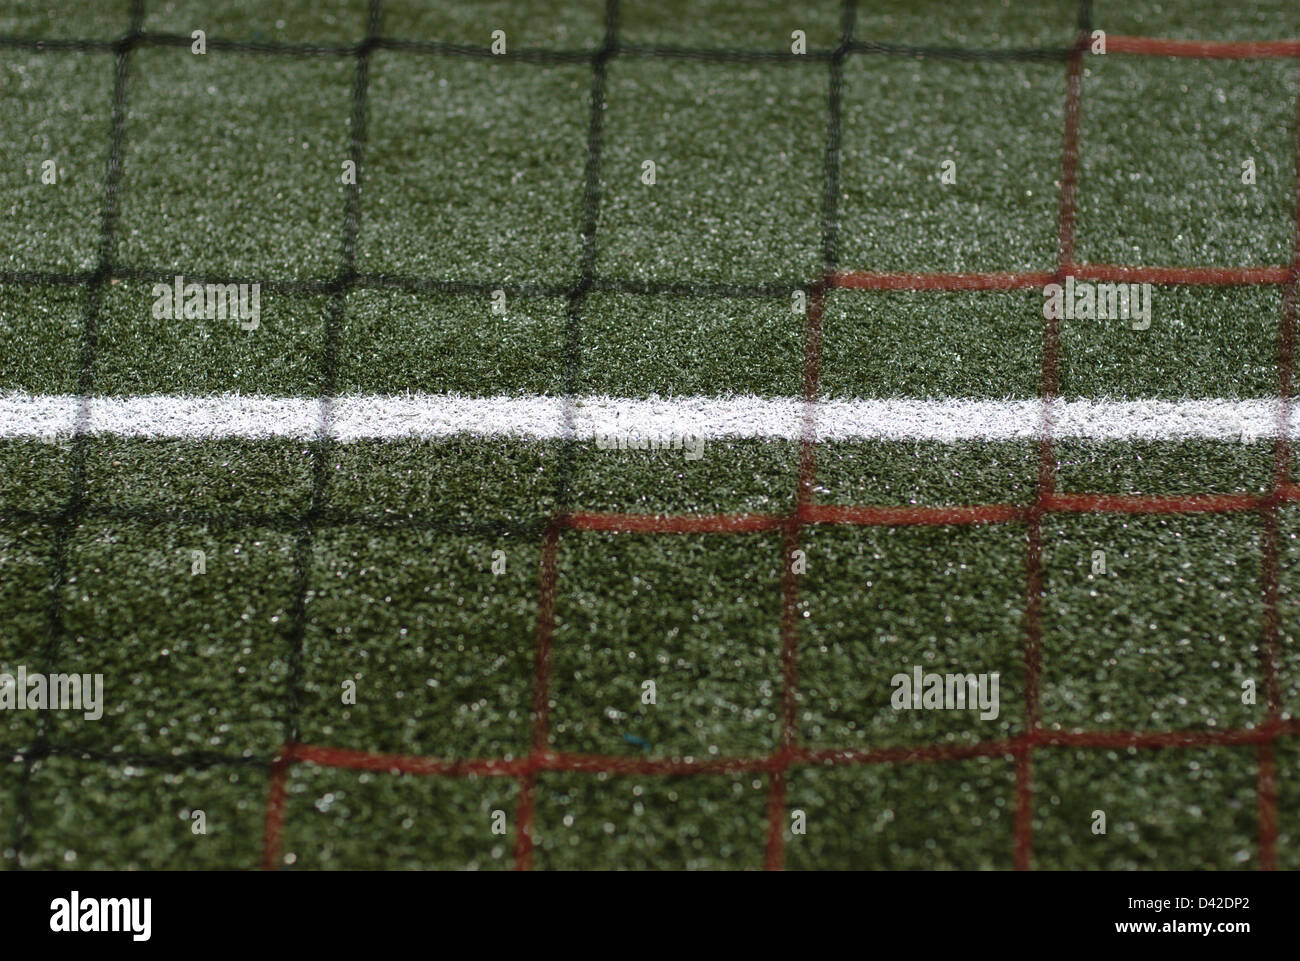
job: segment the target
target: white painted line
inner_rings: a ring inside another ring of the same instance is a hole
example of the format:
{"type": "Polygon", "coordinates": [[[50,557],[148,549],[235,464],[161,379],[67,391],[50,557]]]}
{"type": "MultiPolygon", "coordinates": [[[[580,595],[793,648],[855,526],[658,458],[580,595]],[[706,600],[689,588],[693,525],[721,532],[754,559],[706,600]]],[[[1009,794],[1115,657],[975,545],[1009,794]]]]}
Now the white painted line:
{"type": "MultiPolygon", "coordinates": [[[[36,395],[0,392],[0,437],[56,439],[81,429],[89,433],[142,438],[315,438],[324,427],[339,441],[464,436],[551,439],[572,436],[586,441],[606,434],[638,440],[674,437],[800,439],[805,405],[801,398],[720,397],[624,398],[593,396],[575,398],[568,418],[565,398],[550,396],[469,397],[461,395],[343,396],[326,405],[314,398],[280,398],[230,394],[195,397],[156,395],[81,399],[71,395],[36,395]]],[[[875,399],[820,401],[814,416],[819,440],[872,439],[958,441],[1033,439],[1041,430],[1043,407],[1037,400],[875,399]]],[[[1245,442],[1274,436],[1278,426],[1278,399],[1212,400],[1057,401],[1052,410],[1052,437],[1106,440],[1159,439],[1210,439],[1245,442]]],[[[1288,433],[1294,433],[1297,419],[1293,409],[1288,433]]]]}

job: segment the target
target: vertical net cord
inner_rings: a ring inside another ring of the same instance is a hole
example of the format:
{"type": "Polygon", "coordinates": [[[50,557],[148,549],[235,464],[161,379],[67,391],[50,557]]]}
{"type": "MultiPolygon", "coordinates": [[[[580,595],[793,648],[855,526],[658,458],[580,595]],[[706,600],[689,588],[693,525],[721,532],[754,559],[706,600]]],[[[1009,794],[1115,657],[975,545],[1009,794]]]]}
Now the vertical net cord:
{"type": "MultiPolygon", "coordinates": [[[[50,577],[47,587],[47,638],[40,655],[43,665],[53,666],[66,630],[63,594],[67,579],[69,542],[86,513],[85,491],[87,450],[94,379],[99,339],[99,326],[106,286],[111,281],[119,213],[118,189],[120,184],[130,56],[140,34],[143,22],[143,0],[131,0],[128,32],[112,44],[115,58],[109,152],[107,160],[100,223],[98,262],[94,273],[87,277],[77,390],[78,406],[72,441],[73,446],[69,496],[54,525],[50,577]]],[[[34,765],[51,750],[48,714],[40,713],[33,749],[25,758],[16,793],[12,867],[20,867],[31,824],[31,782],[34,765]]]]}
{"type": "Polygon", "coordinates": [[[785,868],[785,834],[787,814],[788,770],[798,744],[798,652],[800,628],[799,574],[795,566],[795,552],[799,549],[802,527],[809,520],[815,496],[817,440],[817,408],[820,398],[820,376],[825,296],[832,285],[838,258],[838,213],[842,111],[843,67],[852,47],[857,0],[843,0],[841,19],[841,38],[829,63],[828,116],[822,232],[822,273],[809,290],[806,315],[803,397],[799,449],[799,466],[794,509],[782,526],[782,580],[780,741],[771,766],[768,805],[768,829],[763,866],[770,871],[785,868]]]}
{"type": "Polygon", "coordinates": [[[382,0],[369,0],[366,39],[355,48],[355,71],[352,92],[349,157],[354,175],[346,193],[339,272],[331,288],[325,315],[316,437],[312,444],[312,486],[309,507],[301,519],[295,542],[296,589],[290,629],[284,730],[286,743],[272,763],[265,826],[263,866],[271,870],[278,867],[281,855],[283,815],[288,773],[300,735],[304,650],[309,617],[307,606],[311,588],[312,557],[315,532],[325,514],[333,448],[332,415],[337,382],[338,332],[344,321],[348,297],[356,278],[356,252],[360,219],[360,198],[364,175],[363,165],[368,123],[369,64],[382,21],[382,0]]]}
{"type": "Polygon", "coordinates": [[[593,286],[597,251],[596,242],[600,202],[600,164],[602,152],[608,64],[618,51],[619,0],[606,0],[604,43],[591,59],[592,75],[584,186],[583,245],[578,282],[568,296],[565,353],[565,391],[562,411],[563,423],[559,470],[558,513],[546,527],[541,551],[537,640],[534,662],[531,746],[528,761],[518,783],[519,797],[516,816],[515,867],[519,870],[532,870],[534,860],[537,765],[549,749],[550,684],[555,624],[555,600],[559,543],[571,506],[577,451],[575,424],[575,400],[581,384],[581,313],[584,301],[593,286]]]}
{"type": "MultiPolygon", "coordinates": [[[[1055,491],[1055,458],[1052,439],[1053,412],[1059,388],[1060,321],[1045,317],[1042,336],[1041,417],[1038,440],[1037,498],[1026,519],[1026,548],[1025,553],[1026,595],[1024,667],[1025,700],[1024,721],[1025,735],[1015,755],[1015,804],[1013,864],[1017,870],[1029,870],[1033,865],[1034,814],[1033,751],[1041,728],[1040,695],[1042,662],[1043,542],[1043,515],[1055,491]]],[[[1057,268],[1054,281],[1061,284],[1074,267],[1082,61],[1089,39],[1089,6],[1085,1],[1080,7],[1078,35],[1067,64],[1060,193],[1057,268]]]]}

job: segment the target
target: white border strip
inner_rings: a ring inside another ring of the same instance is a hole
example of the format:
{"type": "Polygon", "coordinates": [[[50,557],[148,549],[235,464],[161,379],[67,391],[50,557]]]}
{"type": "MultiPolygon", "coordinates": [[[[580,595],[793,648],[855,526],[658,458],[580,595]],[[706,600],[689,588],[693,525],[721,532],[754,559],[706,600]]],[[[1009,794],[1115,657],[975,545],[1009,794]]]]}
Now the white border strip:
{"type": "MultiPolygon", "coordinates": [[[[317,399],[230,395],[195,397],[156,395],[81,399],[75,396],[0,393],[0,437],[55,439],[77,432],[139,438],[316,438],[324,426],[339,441],[465,436],[552,439],[572,436],[585,441],[605,434],[638,440],[673,437],[800,439],[805,405],[801,398],[689,397],[636,399],[593,396],[574,398],[569,420],[564,398],[548,396],[467,397],[462,395],[344,396],[325,404],[317,399]]],[[[863,439],[962,441],[1031,439],[1039,435],[1043,410],[1040,400],[823,400],[814,412],[818,439],[836,441],[863,439]]],[[[1278,399],[1216,400],[1058,401],[1052,406],[1052,437],[1105,440],[1208,439],[1245,442],[1275,436],[1279,421],[1278,399]]],[[[1293,409],[1288,433],[1295,432],[1296,413],[1293,409]]]]}

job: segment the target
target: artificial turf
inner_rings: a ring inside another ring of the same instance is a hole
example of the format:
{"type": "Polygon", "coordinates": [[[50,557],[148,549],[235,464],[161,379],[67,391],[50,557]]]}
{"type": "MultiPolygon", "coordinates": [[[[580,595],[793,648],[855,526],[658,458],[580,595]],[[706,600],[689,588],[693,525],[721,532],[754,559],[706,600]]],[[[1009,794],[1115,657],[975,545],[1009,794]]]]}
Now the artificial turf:
{"type": "MultiPolygon", "coordinates": [[[[145,44],[128,53],[119,130],[114,124],[115,50],[0,45],[0,390],[42,394],[404,394],[802,397],[807,319],[790,305],[828,266],[877,271],[1048,271],[1056,266],[1065,62],[916,56],[911,46],[1006,50],[1068,46],[1076,36],[1076,2],[859,3],[852,39],[891,50],[830,59],[846,26],[841,3],[621,2],[615,27],[622,52],[591,66],[609,28],[605,3],[384,4],[377,33],[412,45],[369,52],[363,129],[358,129],[356,57],[312,49],[360,44],[369,25],[366,2],[144,3],[143,31],[297,47],[292,54],[145,44]],[[179,274],[263,281],[260,326],[152,317],[152,284],[179,274]],[[646,56],[650,46],[765,53],[721,59],[646,56]],[[359,149],[363,184],[354,196],[339,174],[359,149]],[[120,174],[104,192],[114,129],[120,134],[120,174]],[[817,58],[786,59],[796,28],[817,58]],[[509,56],[479,55],[504,28],[509,56]],[[44,160],[57,160],[58,184],[41,183],[44,160]],[[827,167],[839,176],[827,218],[827,167]]],[[[782,746],[784,533],[562,533],[546,598],[543,542],[560,511],[781,514],[796,506],[801,444],[787,439],[710,441],[703,457],[512,437],[346,442],[95,437],[0,438],[0,668],[105,673],[104,718],[9,711],[0,727],[0,861],[9,867],[253,867],[259,864],[274,759],[287,739],[351,751],[514,762],[533,751],[539,624],[549,600],[554,619],[544,750],[624,759],[766,757],[782,746]]],[[[1026,732],[1027,525],[1020,520],[979,526],[806,526],[796,609],[799,651],[792,737],[809,749],[903,749],[893,763],[791,767],[784,808],[806,815],[807,833],[784,829],[785,863],[794,868],[1011,868],[1018,774],[1012,753],[934,761],[922,752],[1014,738],[1026,732]],[[1000,674],[999,716],[891,709],[891,677],[913,669],[1000,674]]],[[[1048,515],[1042,519],[1040,724],[1049,732],[1257,729],[1268,710],[1240,695],[1262,679],[1264,518],[1245,514],[1143,517],[1048,515]]],[[[1294,236],[1295,63],[1105,56],[1084,61],[1077,240],[1081,260],[1128,264],[1256,266],[1288,263],[1294,236]]],[[[1050,746],[1034,754],[1034,867],[1258,867],[1256,746],[1240,744],[1152,749],[1050,746]]],[[[1040,291],[833,291],[825,295],[819,389],[825,398],[1032,399],[1041,393],[1044,343],[1040,291]]],[[[514,865],[521,780],[366,771],[299,762],[286,768],[281,868],[488,868],[514,865]]],[[[749,770],[689,775],[541,771],[533,783],[535,864],[541,868],[763,867],[772,773],[749,770]]],[[[1158,285],[1149,330],[1111,320],[1061,323],[1058,390],[1065,399],[1275,397],[1283,287],[1158,285]]],[[[1040,483],[1037,442],[839,441],[818,445],[813,500],[824,505],[1032,504],[1040,483]]],[[[1266,493],[1273,480],[1273,443],[1059,440],[1052,449],[1058,490],[1129,494],[1266,493]]],[[[1262,41],[1300,36],[1297,7],[1279,0],[1227,19],[1204,3],[1095,2],[1092,23],[1114,34],[1262,41]]],[[[129,3],[6,4],[0,38],[115,39],[129,30],[129,3]]],[[[1277,579],[1282,717],[1300,702],[1300,510],[1281,508],[1277,579]]],[[[1300,754],[1293,735],[1277,741],[1278,865],[1300,868],[1300,754]]]]}

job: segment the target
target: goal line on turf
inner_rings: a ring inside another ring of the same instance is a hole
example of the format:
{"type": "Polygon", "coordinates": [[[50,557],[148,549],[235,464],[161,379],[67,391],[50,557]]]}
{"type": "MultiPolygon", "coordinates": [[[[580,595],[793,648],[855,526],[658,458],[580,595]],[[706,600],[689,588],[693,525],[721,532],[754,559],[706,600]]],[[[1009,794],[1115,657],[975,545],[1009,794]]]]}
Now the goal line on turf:
{"type": "MultiPolygon", "coordinates": [[[[326,434],[337,441],[431,439],[464,436],[487,438],[606,440],[619,444],[677,438],[798,440],[803,438],[809,403],[797,397],[724,396],[646,397],[515,395],[476,397],[454,394],[352,395],[328,399],[227,394],[200,396],[156,395],[81,398],[75,395],[0,392],[0,437],[54,440],[80,432],[133,438],[256,439],[318,439],[326,434]]],[[[810,409],[817,441],[898,440],[951,442],[1037,439],[1045,426],[1043,400],[904,399],[819,400],[810,409]]],[[[1052,437],[1103,440],[1212,440],[1246,442],[1275,437],[1283,424],[1279,398],[1174,400],[1055,400],[1049,410],[1052,437]]],[[[1288,434],[1296,430],[1297,412],[1288,405],[1288,434]]]]}

